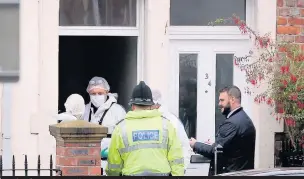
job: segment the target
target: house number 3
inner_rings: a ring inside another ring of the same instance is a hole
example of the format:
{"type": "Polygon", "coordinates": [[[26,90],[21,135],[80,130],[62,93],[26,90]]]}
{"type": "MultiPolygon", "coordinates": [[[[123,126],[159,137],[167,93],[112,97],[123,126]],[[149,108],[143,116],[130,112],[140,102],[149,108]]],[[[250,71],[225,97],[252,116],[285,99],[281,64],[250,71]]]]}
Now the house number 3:
{"type": "MultiPolygon", "coordinates": [[[[208,73],[205,73],[205,79],[209,79],[209,77],[208,73]]],[[[209,86],[211,86],[211,79],[208,83],[209,86]]]]}
{"type": "Polygon", "coordinates": [[[209,79],[209,76],[207,72],[205,75],[205,79],[209,79]]]}

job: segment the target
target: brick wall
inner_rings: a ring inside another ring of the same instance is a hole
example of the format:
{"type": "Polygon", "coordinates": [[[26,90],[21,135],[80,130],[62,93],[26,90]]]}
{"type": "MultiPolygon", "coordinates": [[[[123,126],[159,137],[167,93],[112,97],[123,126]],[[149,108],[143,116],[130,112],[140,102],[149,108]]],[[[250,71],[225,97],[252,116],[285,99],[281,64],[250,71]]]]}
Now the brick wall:
{"type": "Polygon", "coordinates": [[[277,0],[277,40],[280,41],[285,40],[283,41],[293,42],[300,45],[304,50],[304,0],[277,0]]]}
{"type": "Polygon", "coordinates": [[[57,142],[56,151],[56,167],[62,171],[62,175],[65,176],[92,176],[101,175],[100,152],[100,142],[96,143],[85,143],[87,144],[79,143],[73,143],[57,142]]]}
{"type": "Polygon", "coordinates": [[[62,122],[58,124],[52,125],[49,128],[51,135],[55,137],[56,141],[56,168],[62,171],[61,172],[62,176],[99,176],[102,174],[101,169],[101,158],[100,153],[101,149],[100,142],[102,138],[106,137],[108,132],[107,128],[100,125],[90,123],[86,121],[82,120],[76,120],[74,121],[62,122]]]}

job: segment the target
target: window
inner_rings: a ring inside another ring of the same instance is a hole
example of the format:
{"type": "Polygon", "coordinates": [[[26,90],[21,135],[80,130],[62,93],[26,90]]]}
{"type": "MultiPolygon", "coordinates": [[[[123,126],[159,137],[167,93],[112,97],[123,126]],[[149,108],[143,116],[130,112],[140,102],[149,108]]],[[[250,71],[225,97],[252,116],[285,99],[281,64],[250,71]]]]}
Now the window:
{"type": "Polygon", "coordinates": [[[217,54],[216,57],[216,75],[215,100],[216,101],[215,106],[215,135],[217,132],[220,124],[224,122],[225,118],[221,113],[221,112],[218,106],[219,100],[219,90],[220,90],[225,87],[233,85],[233,59],[234,55],[232,54],[217,54]]]}
{"type": "Polygon", "coordinates": [[[188,137],[196,137],[197,115],[197,64],[198,54],[180,54],[179,57],[179,117],[183,124],[187,133],[188,137]]]}
{"type": "Polygon", "coordinates": [[[115,26],[134,27],[136,26],[137,4],[137,0],[60,0],[60,26],[115,26]]]}
{"type": "Polygon", "coordinates": [[[7,77],[18,77],[19,73],[19,1],[9,0],[11,1],[5,0],[0,0],[0,76],[7,77]]]}
{"type": "MultiPolygon", "coordinates": [[[[224,18],[231,17],[234,13],[242,19],[246,21],[246,0],[170,0],[170,26],[207,26],[209,22],[216,20],[218,18],[224,18]]],[[[231,23],[227,23],[226,26],[230,26],[234,24],[231,23]]]]}

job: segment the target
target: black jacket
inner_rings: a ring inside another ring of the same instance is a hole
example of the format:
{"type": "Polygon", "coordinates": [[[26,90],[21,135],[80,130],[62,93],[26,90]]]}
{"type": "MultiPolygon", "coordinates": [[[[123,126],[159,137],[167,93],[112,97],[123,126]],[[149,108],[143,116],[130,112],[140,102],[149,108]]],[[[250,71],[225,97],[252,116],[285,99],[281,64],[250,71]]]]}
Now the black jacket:
{"type": "Polygon", "coordinates": [[[223,154],[219,155],[218,162],[218,173],[230,172],[254,168],[254,157],[255,149],[256,131],[254,125],[249,117],[242,108],[241,108],[232,113],[232,115],[221,124],[215,138],[215,143],[212,145],[208,145],[203,143],[197,142],[194,146],[194,152],[195,152],[209,158],[213,161],[214,157],[214,147],[219,144],[223,147],[223,154]]]}

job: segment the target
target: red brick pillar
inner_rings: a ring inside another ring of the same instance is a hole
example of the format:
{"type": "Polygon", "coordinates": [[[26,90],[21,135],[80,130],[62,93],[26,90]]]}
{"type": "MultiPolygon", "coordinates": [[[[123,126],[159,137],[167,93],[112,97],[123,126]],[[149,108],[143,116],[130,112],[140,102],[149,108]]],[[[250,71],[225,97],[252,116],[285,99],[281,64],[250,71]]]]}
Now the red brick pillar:
{"type": "Polygon", "coordinates": [[[92,176],[101,175],[101,169],[100,142],[102,138],[106,137],[107,133],[107,128],[81,120],[62,122],[58,124],[52,125],[49,128],[51,135],[56,138],[56,167],[61,170],[63,176],[92,176]]]}

